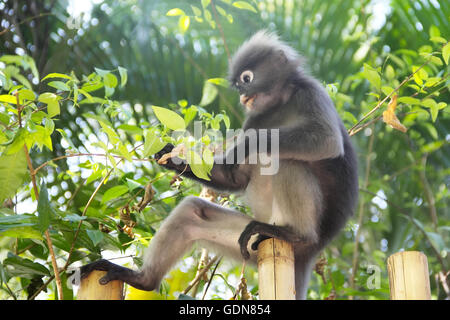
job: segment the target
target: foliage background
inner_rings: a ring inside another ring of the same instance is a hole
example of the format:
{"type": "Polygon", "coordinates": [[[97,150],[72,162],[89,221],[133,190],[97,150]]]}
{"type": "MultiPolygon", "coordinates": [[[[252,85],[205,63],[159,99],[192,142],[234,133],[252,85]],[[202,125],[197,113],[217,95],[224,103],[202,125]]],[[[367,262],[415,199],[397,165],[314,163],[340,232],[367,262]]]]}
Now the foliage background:
{"type": "MultiPolygon", "coordinates": [[[[53,117],[54,128],[66,133],[47,134],[52,142],[36,139],[29,153],[34,168],[71,150],[86,154],[99,152],[98,141],[111,141],[111,136],[97,120],[102,117],[129,151],[147,139],[141,129],[159,125],[151,106],[163,106],[182,114],[187,106],[200,105],[207,94],[213,97],[203,107],[213,116],[225,111],[231,121],[231,127],[239,127],[243,117],[235,92],[221,86],[205,87],[206,79],[226,77],[229,55],[248,37],[261,28],[274,30],[307,57],[309,70],[326,85],[346,126],[350,129],[406,78],[425,64],[400,90],[397,116],[409,130],[405,133],[393,129],[380,119],[389,99],[379,106],[352,138],[360,160],[360,198],[356,214],[341,234],[324,253],[323,272],[314,273],[308,296],[313,299],[389,299],[386,260],[390,254],[403,250],[421,250],[428,256],[433,298],[442,299],[449,296],[447,281],[449,236],[449,159],[448,66],[443,49],[450,38],[450,4],[446,1],[429,0],[353,1],[271,0],[239,2],[233,1],[108,1],[0,0],[0,56],[29,55],[36,63],[35,75],[28,59],[16,63],[0,58],[3,75],[8,72],[16,84],[27,82],[14,74],[24,75],[34,93],[57,92],[42,77],[56,72],[80,78],[96,70],[113,70],[117,81],[124,81],[119,66],[127,70],[126,86],[114,85],[114,94],[108,103],[85,103],[74,106],[80,97],[60,100],[60,113],[53,117]],[[380,283],[371,288],[373,266],[380,271],[380,283]],[[173,16],[166,14],[173,8],[180,8],[185,14],[173,16]],[[81,1],[86,8],[83,16],[77,19],[81,1]]],[[[198,195],[202,188],[187,180],[171,184],[173,174],[168,174],[150,161],[124,161],[116,167],[95,196],[84,217],[80,218],[89,199],[111,166],[111,158],[80,156],[55,161],[37,172],[36,181],[46,181],[52,214],[48,227],[59,266],[76,266],[114,253],[126,258],[118,262],[134,268],[141,263],[139,257],[160,223],[173,207],[187,195],[198,195]],[[139,201],[143,193],[133,197],[150,182],[156,194],[148,207],[132,217],[138,224],[133,228],[134,238],[121,231],[115,224],[125,225],[119,214],[120,207],[139,201]],[[74,243],[73,235],[80,220],[82,228],[74,243]],[[72,243],[75,247],[71,260],[66,262],[72,243]],[[100,232],[101,225],[107,226],[112,232],[100,232]]],[[[0,210],[0,295],[2,299],[55,298],[57,293],[47,241],[32,230],[43,232],[34,220],[23,220],[23,214],[37,215],[37,204],[29,172],[20,186],[11,191],[4,174],[0,176],[0,187],[7,195],[0,210]]],[[[195,275],[201,250],[192,250],[169,275],[158,294],[129,291],[129,298],[174,299],[195,275]]],[[[228,299],[233,295],[239,282],[241,266],[221,259],[206,298],[228,299]]],[[[9,117],[1,119],[0,142],[19,141],[10,102],[0,100],[0,112],[9,117]]],[[[0,170],[10,170],[14,163],[26,163],[7,158],[7,144],[1,147],[0,170]]],[[[247,265],[245,272],[250,292],[257,294],[256,271],[247,265]]],[[[217,202],[246,211],[235,197],[218,196],[217,202]]],[[[14,94],[1,77],[1,94],[14,94]]],[[[201,298],[208,282],[202,280],[196,298],[201,298]]],[[[72,290],[64,286],[64,299],[73,298],[72,290]]],[[[118,144],[110,143],[103,152],[113,153],[118,144]]],[[[49,129],[51,121],[40,119],[44,128],[49,129]]],[[[96,97],[105,98],[102,89],[94,92],[96,97]]],[[[143,158],[139,150],[132,156],[143,158]]],[[[119,157],[129,155],[116,150],[119,157]]],[[[46,106],[42,100],[36,107],[46,106]]]]}

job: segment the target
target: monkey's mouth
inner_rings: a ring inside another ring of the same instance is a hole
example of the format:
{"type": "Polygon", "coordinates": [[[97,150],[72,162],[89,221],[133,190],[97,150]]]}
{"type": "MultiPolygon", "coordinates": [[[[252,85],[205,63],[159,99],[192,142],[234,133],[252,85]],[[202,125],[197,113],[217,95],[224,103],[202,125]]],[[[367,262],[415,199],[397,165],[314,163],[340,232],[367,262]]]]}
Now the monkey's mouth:
{"type": "Polygon", "coordinates": [[[249,97],[243,94],[241,95],[240,96],[240,103],[250,109],[254,108],[253,107],[253,103],[257,96],[256,94],[253,95],[249,97]]]}

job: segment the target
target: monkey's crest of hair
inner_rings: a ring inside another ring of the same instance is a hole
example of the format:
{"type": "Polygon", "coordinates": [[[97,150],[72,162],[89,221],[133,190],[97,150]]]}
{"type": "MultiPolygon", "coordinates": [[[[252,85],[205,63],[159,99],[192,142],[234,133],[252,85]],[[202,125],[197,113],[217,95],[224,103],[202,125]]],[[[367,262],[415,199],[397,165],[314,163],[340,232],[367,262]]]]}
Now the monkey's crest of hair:
{"type": "Polygon", "coordinates": [[[277,51],[282,51],[288,62],[294,69],[299,69],[304,70],[304,59],[296,50],[280,39],[277,34],[263,29],[257,32],[240,46],[234,55],[229,66],[229,77],[230,81],[234,79],[239,72],[252,67],[247,63],[250,61],[261,61],[264,57],[277,51]]]}

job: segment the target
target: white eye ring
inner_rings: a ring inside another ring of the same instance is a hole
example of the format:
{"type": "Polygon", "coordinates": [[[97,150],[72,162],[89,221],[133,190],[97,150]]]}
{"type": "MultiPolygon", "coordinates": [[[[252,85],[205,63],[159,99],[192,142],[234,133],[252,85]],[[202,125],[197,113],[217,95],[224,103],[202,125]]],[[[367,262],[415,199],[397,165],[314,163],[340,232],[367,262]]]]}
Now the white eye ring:
{"type": "Polygon", "coordinates": [[[241,73],[240,78],[241,82],[245,83],[249,83],[253,81],[254,76],[253,72],[250,70],[245,70],[245,71],[241,73]]]}

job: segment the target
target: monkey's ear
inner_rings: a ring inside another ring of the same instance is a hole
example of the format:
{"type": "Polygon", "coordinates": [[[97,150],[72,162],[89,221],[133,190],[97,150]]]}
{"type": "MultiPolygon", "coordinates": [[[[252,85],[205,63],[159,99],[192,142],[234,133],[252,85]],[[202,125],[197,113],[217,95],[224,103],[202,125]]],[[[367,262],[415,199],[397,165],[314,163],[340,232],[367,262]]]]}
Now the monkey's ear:
{"type": "Polygon", "coordinates": [[[284,51],[280,49],[276,51],[276,55],[277,61],[283,64],[286,64],[288,61],[287,57],[284,51]]]}

